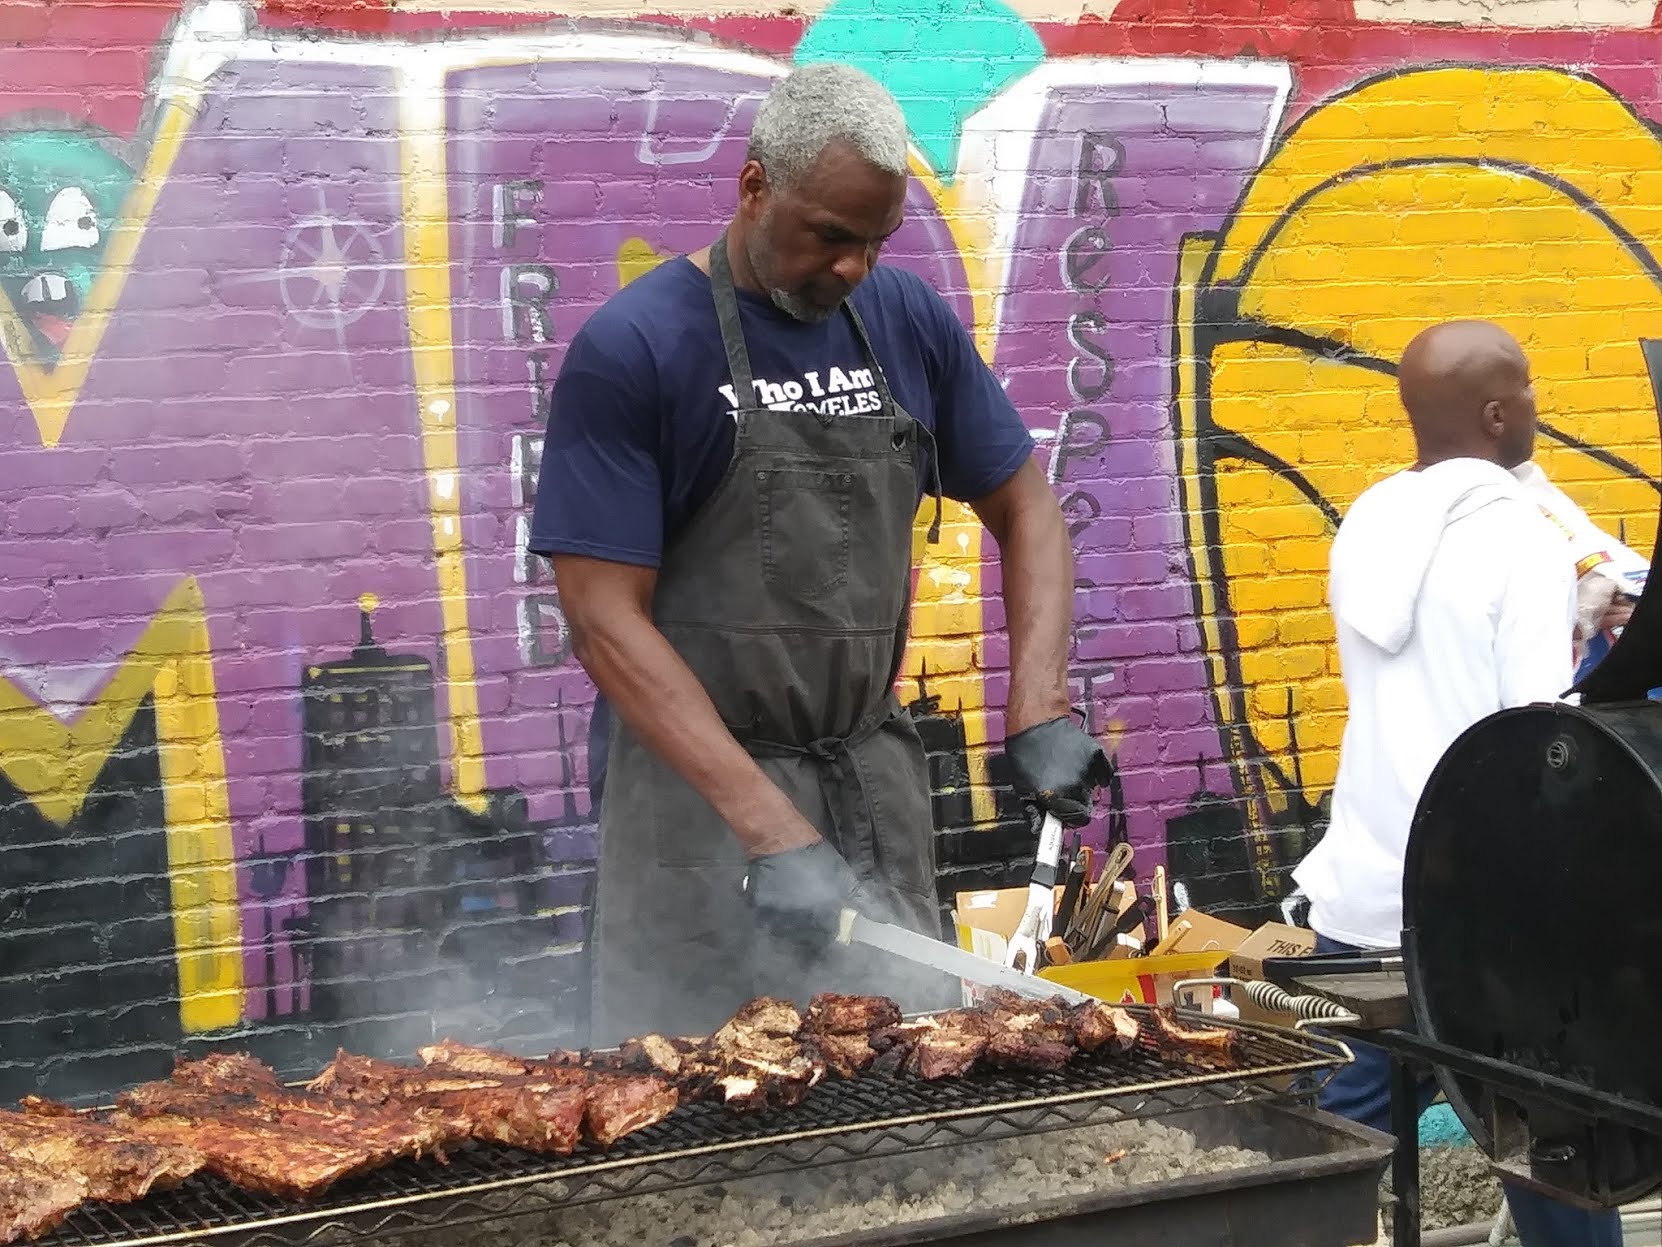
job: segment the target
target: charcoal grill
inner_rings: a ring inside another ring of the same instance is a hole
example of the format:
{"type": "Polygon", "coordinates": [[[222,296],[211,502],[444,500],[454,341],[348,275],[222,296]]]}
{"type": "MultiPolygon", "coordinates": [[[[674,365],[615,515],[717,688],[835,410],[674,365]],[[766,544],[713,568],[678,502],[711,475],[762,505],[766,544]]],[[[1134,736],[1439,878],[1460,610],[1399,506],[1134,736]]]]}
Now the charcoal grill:
{"type": "Polygon", "coordinates": [[[234,1243],[239,1247],[291,1247],[371,1234],[390,1235],[452,1226],[637,1194],[1091,1124],[1265,1103],[1307,1090],[1349,1059],[1343,1044],[1330,1038],[1237,1023],[1242,1040],[1236,1060],[1226,1069],[1167,1058],[1146,1038],[1124,1057],[1079,1058],[1060,1072],[976,1072],[962,1079],[927,1082],[900,1072],[824,1082],[794,1108],[747,1115],[705,1103],[685,1105],[663,1122],[625,1138],[607,1153],[584,1146],[567,1158],[546,1157],[496,1145],[473,1144],[452,1153],[449,1164],[406,1160],[338,1185],[308,1205],[253,1195],[216,1178],[202,1177],[136,1205],[86,1205],[39,1243],[44,1247],[150,1247],[183,1242],[234,1243]]]}

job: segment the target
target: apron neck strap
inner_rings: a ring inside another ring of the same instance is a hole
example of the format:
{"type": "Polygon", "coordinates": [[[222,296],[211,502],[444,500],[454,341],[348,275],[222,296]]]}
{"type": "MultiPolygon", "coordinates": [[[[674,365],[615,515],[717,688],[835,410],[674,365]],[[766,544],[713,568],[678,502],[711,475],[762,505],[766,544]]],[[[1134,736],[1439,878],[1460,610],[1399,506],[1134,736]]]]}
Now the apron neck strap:
{"type": "Polygon", "coordinates": [[[736,292],[727,247],[728,234],[725,229],[710,249],[710,264],[712,291],[720,330],[727,359],[737,409],[742,410],[755,406],[756,394],[748,352],[744,338],[736,292]]]}
{"type": "MultiPolygon", "coordinates": [[[[727,249],[728,232],[725,228],[710,250],[710,272],[713,297],[737,407],[742,410],[754,405],[756,400],[752,369],[743,333],[735,285],[727,249]]],[[[872,372],[884,409],[891,413],[899,411],[863,321],[851,300],[844,300],[843,307],[872,372]]],[[[930,544],[938,544],[943,516],[943,500],[937,449],[932,431],[912,417],[921,440],[927,442],[925,453],[934,505],[934,517],[926,538],[930,544]]]]}

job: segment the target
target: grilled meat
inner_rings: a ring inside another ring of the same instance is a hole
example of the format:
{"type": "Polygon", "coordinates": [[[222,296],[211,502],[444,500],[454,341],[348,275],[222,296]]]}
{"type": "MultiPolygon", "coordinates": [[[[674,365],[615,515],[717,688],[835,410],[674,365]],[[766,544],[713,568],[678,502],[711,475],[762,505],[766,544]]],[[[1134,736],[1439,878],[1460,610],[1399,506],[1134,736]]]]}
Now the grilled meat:
{"type": "Polygon", "coordinates": [[[805,1023],[801,1034],[809,1054],[825,1063],[829,1069],[844,1078],[852,1078],[870,1066],[878,1054],[871,1041],[873,1033],[902,1024],[902,1013],[894,1002],[884,997],[822,993],[811,998],[805,1023]]]}
{"type": "Polygon", "coordinates": [[[118,1112],[110,1121],[116,1128],[154,1143],[195,1148],[205,1157],[205,1168],[247,1189],[297,1199],[313,1198],[342,1178],[385,1165],[398,1157],[441,1156],[445,1145],[467,1137],[434,1112],[392,1112],[364,1103],[345,1103],[283,1087],[272,1071],[247,1057],[234,1056],[179,1063],[170,1081],[141,1084],[117,1097],[118,1112]]]}
{"type": "Polygon", "coordinates": [[[1216,1070],[1236,1059],[1237,1031],[1224,1026],[1189,1026],[1168,1009],[1153,1010],[1147,1024],[1127,1010],[1096,1001],[1073,1006],[994,990],[980,1007],[954,1009],[906,1023],[895,1003],[880,996],[816,995],[805,1011],[775,997],[752,1000],[707,1039],[641,1035],[609,1053],[557,1051],[544,1058],[523,1057],[446,1040],[419,1049],[420,1067],[342,1053],[304,1089],[284,1087],[272,1069],[241,1053],[179,1062],[171,1077],[121,1093],[117,1111],[102,1121],[40,1097],[25,1097],[21,1113],[0,1113],[0,1244],[52,1230],[83,1199],[125,1203],[177,1184],[203,1168],[251,1191],[295,1199],[309,1199],[341,1179],[405,1157],[442,1156],[444,1147],[470,1138],[566,1156],[586,1137],[602,1148],[666,1118],[681,1103],[710,1097],[741,1111],[796,1105],[832,1070],[844,1078],[901,1068],[926,1081],[965,1076],[977,1067],[1055,1071],[1082,1053],[1108,1057],[1129,1052],[1145,1041],[1169,1058],[1216,1070]]]}
{"type": "Polygon", "coordinates": [[[340,1054],[334,1064],[313,1085],[319,1089],[384,1104],[407,1102],[432,1105],[444,1114],[452,1126],[472,1136],[533,1150],[569,1154],[582,1133],[604,1149],[630,1133],[664,1120],[680,1102],[676,1089],[657,1078],[605,1072],[524,1058],[446,1040],[418,1051],[426,1065],[417,1069],[340,1054]]]}
{"type": "Polygon", "coordinates": [[[1210,1065],[1228,1066],[1234,1063],[1240,1033],[1230,1028],[1214,1026],[1190,1027],[1180,1022],[1169,1008],[1156,1008],[1152,1013],[1154,1028],[1153,1038],[1160,1049],[1184,1060],[1202,1059],[1210,1065]]]}
{"type": "Polygon", "coordinates": [[[883,1028],[872,1037],[873,1046],[885,1053],[884,1068],[903,1068],[922,1078],[932,1080],[961,1076],[969,1072],[985,1053],[996,1024],[991,1016],[979,1009],[966,1008],[946,1011],[911,1023],[883,1028]]]}
{"type": "Polygon", "coordinates": [[[304,1091],[283,1087],[271,1069],[250,1058],[238,1056],[177,1063],[171,1081],[143,1084],[117,1096],[117,1104],[132,1117],[171,1115],[277,1129],[290,1135],[355,1147],[365,1152],[373,1165],[399,1158],[442,1153],[443,1147],[467,1136],[446,1126],[439,1114],[430,1112],[395,1113],[370,1105],[350,1106],[304,1091]]]}
{"type": "Polygon", "coordinates": [[[843,1078],[853,1078],[868,1067],[878,1055],[868,1034],[862,1032],[825,1034],[811,1033],[804,1036],[804,1046],[808,1053],[824,1063],[828,1069],[843,1078]]]}
{"type": "Polygon", "coordinates": [[[25,1095],[19,1102],[21,1111],[29,1116],[48,1117],[73,1117],[77,1115],[76,1110],[69,1106],[37,1095],[25,1095]]]}
{"type": "Polygon", "coordinates": [[[663,1121],[679,1105],[679,1093],[675,1087],[657,1078],[645,1076],[609,1075],[596,1075],[585,1087],[586,1102],[584,1124],[588,1136],[602,1148],[609,1148],[622,1137],[663,1121]]]}
{"type": "Polygon", "coordinates": [[[446,1039],[437,1044],[418,1048],[418,1055],[425,1066],[436,1065],[470,1074],[497,1077],[510,1077],[523,1076],[531,1072],[532,1062],[498,1051],[468,1046],[446,1039]]]}
{"type": "Polygon", "coordinates": [[[791,1003],[763,997],[749,1003],[683,1062],[684,1078],[698,1091],[708,1088],[718,1091],[726,1105],[740,1111],[798,1104],[828,1072],[827,1063],[796,1037],[803,1027],[802,1015],[791,1003]]]}
{"type": "Polygon", "coordinates": [[[1069,1018],[1074,1042],[1085,1053],[1104,1051],[1119,1054],[1129,1052],[1136,1045],[1141,1029],[1135,1017],[1125,1010],[1100,1002],[1092,1001],[1079,1004],[1070,1011],[1069,1018]]]}
{"type": "Polygon", "coordinates": [[[217,1053],[193,1060],[177,1060],[171,1080],[179,1086],[199,1087],[204,1089],[255,1095],[268,1094],[281,1097],[286,1091],[274,1070],[246,1054],[238,1053],[217,1053]]]}
{"type": "Polygon", "coordinates": [[[908,1067],[920,1077],[929,1080],[961,1076],[967,1073],[986,1052],[996,1028],[996,1022],[986,1015],[970,1009],[957,1009],[936,1016],[934,1024],[919,1035],[908,1067]]]}
{"type": "Polygon", "coordinates": [[[721,1030],[752,1031],[771,1036],[786,1037],[795,1036],[802,1028],[804,1019],[794,1004],[788,1001],[769,997],[758,997],[743,1006],[721,1030]]]}
{"type": "Polygon", "coordinates": [[[0,1244],[40,1237],[54,1229],[88,1196],[88,1183],[79,1173],[58,1171],[0,1150],[0,1244]]]}
{"type": "Polygon", "coordinates": [[[570,1155],[580,1138],[587,1103],[580,1070],[575,1078],[495,1077],[442,1066],[415,1068],[341,1052],[307,1089],[356,1104],[382,1106],[389,1112],[434,1109],[449,1132],[544,1153],[570,1155]]]}
{"type": "Polygon", "coordinates": [[[887,1027],[899,1025],[903,1019],[899,1007],[886,997],[845,995],[823,992],[810,1000],[806,1023],[807,1029],[819,1035],[841,1035],[866,1034],[887,1027]]]}
{"type": "Polygon", "coordinates": [[[419,1051],[432,1070],[498,1071],[505,1085],[515,1085],[516,1069],[528,1088],[544,1092],[563,1087],[580,1088],[585,1098],[583,1122],[586,1135],[602,1148],[608,1148],[627,1135],[663,1120],[679,1105],[677,1088],[657,1077],[573,1067],[560,1062],[521,1059],[493,1050],[466,1046],[448,1040],[419,1051]]]}
{"type": "Polygon", "coordinates": [[[204,1167],[207,1159],[195,1148],[153,1143],[72,1111],[69,1117],[0,1112],[0,1154],[32,1162],[59,1174],[77,1175],[86,1182],[89,1199],[112,1203],[127,1203],[142,1199],[152,1190],[170,1190],[204,1167]]]}
{"type": "Polygon", "coordinates": [[[651,1034],[625,1041],[620,1048],[620,1061],[624,1068],[645,1073],[655,1073],[673,1080],[681,1076],[686,1055],[693,1050],[693,1045],[668,1039],[659,1034],[651,1034]]]}
{"type": "Polygon", "coordinates": [[[335,1143],[286,1131],[281,1125],[178,1113],[136,1116],[121,1112],[111,1121],[125,1131],[157,1143],[194,1148],[207,1157],[206,1169],[245,1189],[263,1194],[298,1200],[311,1199],[344,1178],[374,1168],[377,1162],[370,1150],[350,1142],[335,1143]]]}
{"type": "Polygon", "coordinates": [[[990,1066],[1052,1072],[1063,1069],[1078,1051],[1072,1044],[1034,1037],[1020,1031],[999,1030],[988,1041],[984,1059],[990,1066]]]}
{"type": "Polygon", "coordinates": [[[1032,1042],[1072,1046],[1075,1042],[1073,1025],[1068,1007],[1057,1000],[1043,1001],[1021,997],[1002,989],[995,989],[987,1007],[988,1014],[999,1031],[1019,1032],[1032,1042]]]}

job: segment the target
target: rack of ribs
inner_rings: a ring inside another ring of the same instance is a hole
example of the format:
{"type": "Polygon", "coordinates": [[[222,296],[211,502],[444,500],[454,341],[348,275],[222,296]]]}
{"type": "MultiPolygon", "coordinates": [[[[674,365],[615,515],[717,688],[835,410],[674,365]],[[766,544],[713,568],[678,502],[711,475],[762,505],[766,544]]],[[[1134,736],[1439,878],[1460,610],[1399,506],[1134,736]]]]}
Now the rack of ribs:
{"type": "Polygon", "coordinates": [[[360,1104],[425,1107],[438,1112],[456,1135],[557,1155],[568,1155],[584,1136],[603,1148],[668,1116],[680,1102],[676,1089],[661,1079],[591,1069],[559,1062],[528,1059],[447,1041],[420,1049],[421,1068],[341,1053],[307,1088],[320,1094],[360,1104]]]}
{"type": "Polygon", "coordinates": [[[525,1078],[505,1078],[440,1067],[413,1067],[342,1052],[306,1088],[327,1098],[390,1112],[435,1112],[451,1136],[489,1141],[544,1154],[569,1155],[580,1141],[586,1102],[583,1087],[564,1080],[536,1082],[525,1078]]]}
{"type": "Polygon", "coordinates": [[[150,1142],[193,1148],[205,1157],[205,1168],[248,1190],[295,1199],[311,1199],[345,1177],[373,1169],[400,1157],[443,1156],[443,1147],[457,1138],[436,1113],[391,1113],[372,1106],[344,1104],[284,1087],[271,1069],[243,1055],[218,1055],[177,1064],[171,1080],[144,1083],[119,1095],[110,1123],[122,1131],[150,1142]]]}
{"type": "Polygon", "coordinates": [[[206,1165],[206,1157],[193,1147],[154,1142],[47,1102],[33,1100],[24,1113],[0,1112],[0,1155],[33,1163],[58,1174],[75,1176],[86,1183],[87,1198],[110,1203],[134,1203],[153,1191],[173,1189],[206,1165]]]}
{"type": "Polygon", "coordinates": [[[673,1085],[661,1078],[572,1065],[558,1055],[539,1061],[446,1041],[417,1050],[426,1069],[433,1071],[460,1071],[479,1076],[491,1076],[508,1082],[519,1077],[536,1086],[580,1088],[584,1096],[583,1130],[587,1138],[606,1149],[623,1137],[664,1120],[679,1105],[679,1093],[673,1085]]]}

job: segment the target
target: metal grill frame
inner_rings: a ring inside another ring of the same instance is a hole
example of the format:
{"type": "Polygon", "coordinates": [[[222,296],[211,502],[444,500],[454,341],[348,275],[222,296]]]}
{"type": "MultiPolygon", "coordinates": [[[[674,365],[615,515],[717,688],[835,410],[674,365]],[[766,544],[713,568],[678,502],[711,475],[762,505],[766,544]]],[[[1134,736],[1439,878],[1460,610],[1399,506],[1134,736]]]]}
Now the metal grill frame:
{"type": "Polygon", "coordinates": [[[449,1164],[401,1160],[335,1186],[310,1205],[254,1194],[207,1174],[178,1189],[129,1205],[84,1204],[56,1231],[36,1241],[36,1247],[159,1247],[186,1242],[243,1247],[308,1247],[549,1212],[604,1200],[1083,1126],[1157,1117],[1202,1108],[1309,1097],[1352,1055],[1340,1039],[1232,1021],[1246,1051],[1229,1070],[1178,1067],[1145,1037],[1131,1055],[1077,1059],[1058,1074],[1006,1071],[928,1083],[909,1075],[868,1075],[823,1083],[798,1107],[743,1115],[717,1103],[692,1104],[601,1154],[585,1144],[569,1157],[542,1156],[492,1144],[472,1143],[452,1152],[449,1164]]]}

